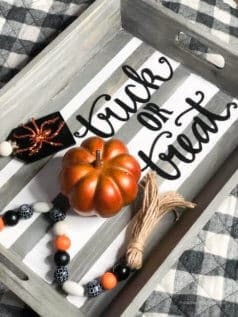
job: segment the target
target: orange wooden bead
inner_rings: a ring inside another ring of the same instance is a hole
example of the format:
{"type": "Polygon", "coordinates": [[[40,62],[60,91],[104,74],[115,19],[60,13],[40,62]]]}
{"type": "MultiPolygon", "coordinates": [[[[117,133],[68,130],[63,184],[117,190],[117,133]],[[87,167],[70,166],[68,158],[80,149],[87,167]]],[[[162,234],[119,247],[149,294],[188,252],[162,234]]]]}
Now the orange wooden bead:
{"type": "Polygon", "coordinates": [[[65,235],[59,235],[58,237],[57,235],[54,241],[54,245],[56,249],[61,251],[65,251],[70,248],[71,244],[71,240],[65,235]]]}
{"type": "Polygon", "coordinates": [[[105,272],[101,278],[101,284],[103,288],[103,289],[108,290],[115,288],[117,284],[117,279],[115,275],[116,274],[114,274],[110,272],[106,272],[106,274],[105,272]]]}
{"type": "Polygon", "coordinates": [[[2,217],[0,217],[0,231],[4,229],[5,225],[2,217]]]}

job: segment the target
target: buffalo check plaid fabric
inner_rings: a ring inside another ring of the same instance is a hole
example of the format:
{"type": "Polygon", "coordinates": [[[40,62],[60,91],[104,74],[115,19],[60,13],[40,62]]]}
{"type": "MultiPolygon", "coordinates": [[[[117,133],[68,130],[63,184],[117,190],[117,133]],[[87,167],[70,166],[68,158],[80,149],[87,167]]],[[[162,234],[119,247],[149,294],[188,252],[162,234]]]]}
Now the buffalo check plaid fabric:
{"type": "Polygon", "coordinates": [[[238,199],[237,187],[230,196],[225,199],[218,210],[195,239],[192,248],[185,251],[181,256],[177,262],[160,282],[141,308],[141,312],[137,315],[142,317],[189,316],[237,316],[238,308],[238,285],[237,283],[238,275],[238,199]]]}
{"type": "MultiPolygon", "coordinates": [[[[205,32],[210,33],[224,43],[224,45],[228,44],[232,46],[236,49],[238,48],[238,11],[236,2],[232,0],[173,0],[161,0],[162,4],[168,8],[181,15],[192,22],[199,24],[199,27],[205,32]]],[[[196,39],[190,37],[180,33],[179,39],[181,44],[191,50],[198,55],[203,55],[205,59],[213,63],[217,66],[222,68],[224,65],[224,61],[223,57],[210,49],[196,39]]]]}
{"type": "MultiPolygon", "coordinates": [[[[161,0],[162,4],[168,8],[179,14],[183,16],[187,19],[194,22],[199,23],[201,28],[215,36],[225,43],[229,44],[238,48],[238,11],[237,6],[234,0],[176,0],[161,0]]],[[[194,50],[199,50],[207,53],[208,49],[200,43],[193,39],[190,44],[190,48],[194,50]]]]}
{"type": "Polygon", "coordinates": [[[0,1],[0,87],[7,83],[17,72],[35,56],[78,16],[84,11],[93,0],[12,0],[0,1]]]}

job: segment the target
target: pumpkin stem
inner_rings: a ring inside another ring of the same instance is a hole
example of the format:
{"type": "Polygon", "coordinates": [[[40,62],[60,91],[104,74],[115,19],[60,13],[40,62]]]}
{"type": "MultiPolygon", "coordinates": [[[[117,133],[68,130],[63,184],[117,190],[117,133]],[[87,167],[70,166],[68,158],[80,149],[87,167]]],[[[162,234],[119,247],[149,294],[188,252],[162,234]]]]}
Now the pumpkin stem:
{"type": "Polygon", "coordinates": [[[96,150],[96,154],[95,167],[100,167],[102,165],[101,152],[100,150],[96,150]]]}

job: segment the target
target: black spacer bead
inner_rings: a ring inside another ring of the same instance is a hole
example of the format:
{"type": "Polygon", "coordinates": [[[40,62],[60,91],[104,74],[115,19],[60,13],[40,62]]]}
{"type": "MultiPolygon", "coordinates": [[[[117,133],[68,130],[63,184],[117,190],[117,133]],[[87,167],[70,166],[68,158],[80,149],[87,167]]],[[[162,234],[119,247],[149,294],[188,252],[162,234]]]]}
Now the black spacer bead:
{"type": "Polygon", "coordinates": [[[17,212],[13,210],[10,210],[8,211],[4,214],[2,218],[5,225],[11,226],[15,226],[18,222],[19,220],[19,216],[17,212]]]}
{"type": "Polygon", "coordinates": [[[116,276],[118,281],[126,280],[129,276],[131,272],[131,270],[127,265],[123,264],[116,264],[113,268],[113,272],[116,276]]]}
{"type": "Polygon", "coordinates": [[[70,255],[65,251],[57,251],[54,256],[54,261],[57,266],[66,266],[70,261],[70,255]]]}

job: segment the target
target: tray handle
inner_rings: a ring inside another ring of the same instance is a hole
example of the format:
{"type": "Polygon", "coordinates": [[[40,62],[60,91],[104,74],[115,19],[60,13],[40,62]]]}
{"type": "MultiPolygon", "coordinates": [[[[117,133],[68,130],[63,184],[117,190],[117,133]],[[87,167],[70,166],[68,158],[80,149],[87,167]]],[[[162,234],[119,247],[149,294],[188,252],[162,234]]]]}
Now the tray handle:
{"type": "Polygon", "coordinates": [[[164,7],[160,2],[153,0],[121,0],[121,16],[123,28],[141,39],[168,56],[187,66],[194,72],[200,75],[213,83],[220,88],[230,93],[232,96],[237,97],[238,93],[237,85],[238,79],[238,71],[238,52],[234,48],[203,30],[198,24],[194,24],[179,15],[164,7]],[[197,40],[224,58],[224,68],[219,68],[210,62],[186,49],[182,48],[177,40],[178,36],[181,32],[197,40]]]}
{"type": "Polygon", "coordinates": [[[21,299],[36,311],[41,317],[63,317],[67,316],[78,317],[85,317],[84,314],[66,300],[63,295],[56,291],[54,287],[46,282],[34,273],[23,263],[21,258],[10,249],[6,249],[0,244],[0,281],[5,285],[21,299]]]}

